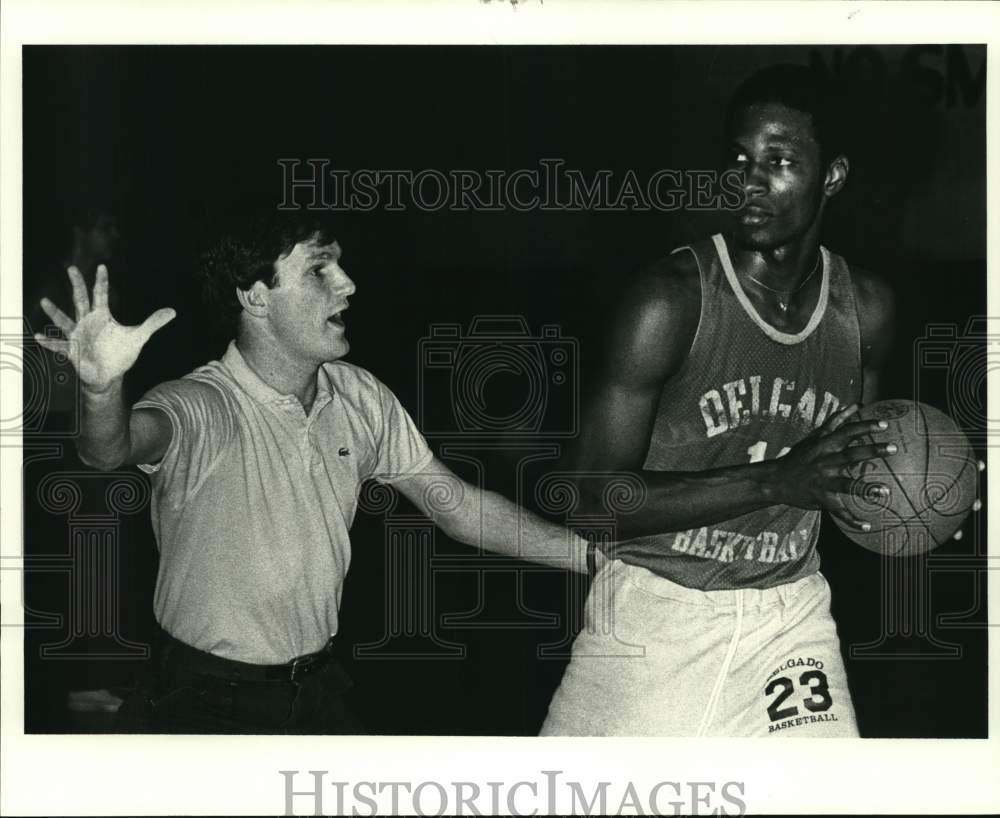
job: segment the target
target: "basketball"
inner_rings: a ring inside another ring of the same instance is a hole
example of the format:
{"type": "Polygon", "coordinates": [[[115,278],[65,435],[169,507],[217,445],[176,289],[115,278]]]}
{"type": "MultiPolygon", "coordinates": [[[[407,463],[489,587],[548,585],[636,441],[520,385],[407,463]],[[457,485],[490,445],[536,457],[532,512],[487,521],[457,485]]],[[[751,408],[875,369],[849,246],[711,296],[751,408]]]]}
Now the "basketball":
{"type": "Polygon", "coordinates": [[[950,539],[963,523],[977,497],[978,481],[978,460],[965,434],[948,415],[924,403],[902,400],[883,400],[861,408],[856,419],[885,420],[888,424],[888,429],[855,441],[856,445],[895,442],[899,448],[895,454],[858,463],[848,468],[847,473],[858,481],[845,503],[848,514],[871,525],[871,530],[866,532],[837,523],[846,536],[868,550],[892,556],[912,556],[930,551],[950,539]],[[889,496],[882,496],[872,489],[877,483],[889,488],[889,496]]]}

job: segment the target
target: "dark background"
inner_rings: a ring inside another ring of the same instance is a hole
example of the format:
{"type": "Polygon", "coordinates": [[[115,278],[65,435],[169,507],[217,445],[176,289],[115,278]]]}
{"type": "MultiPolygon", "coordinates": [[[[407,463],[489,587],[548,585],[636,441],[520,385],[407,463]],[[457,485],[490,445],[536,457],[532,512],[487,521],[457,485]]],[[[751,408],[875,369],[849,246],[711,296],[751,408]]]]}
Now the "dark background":
{"type": "MultiPolygon", "coordinates": [[[[25,297],[62,288],[58,266],[72,209],[98,202],[117,212],[124,244],[111,278],[121,297],[121,320],[136,322],[158,306],[174,306],[179,317],[150,341],[127,386],[133,395],[222,354],[216,318],[199,303],[193,260],[203,238],[221,221],[282,200],[281,158],[322,158],[339,169],[537,169],[541,158],[557,158],[588,176],[603,168],[644,179],[660,168],[711,169],[721,164],[723,108],[730,91],[753,69],[775,62],[814,63],[841,81],[852,99],[851,179],[833,206],[823,243],[851,261],[882,273],[897,289],[900,329],[883,394],[912,395],[960,416],[984,457],[985,348],[981,325],[968,320],[985,312],[985,47],[932,45],[901,47],[27,47],[23,48],[25,297]],[[933,343],[966,364],[958,387],[955,367],[916,368],[931,324],[954,325],[954,337],[933,343]]],[[[347,318],[352,361],[376,373],[423,424],[445,423],[453,405],[442,380],[419,395],[419,342],[437,322],[467,325],[474,315],[521,315],[533,331],[552,323],[576,343],[583,394],[599,352],[604,319],[626,276],[668,250],[719,228],[718,214],[690,212],[423,212],[341,213],[345,268],[359,285],[347,318]]],[[[384,517],[361,511],[352,532],[353,562],[342,601],[340,644],[355,683],[355,707],[376,733],[536,734],[566,658],[538,655],[539,644],[570,644],[586,581],[497,559],[488,573],[476,553],[435,534],[433,586],[421,602],[435,637],[399,634],[385,641],[389,598],[384,517]]],[[[965,526],[965,538],[901,569],[850,543],[827,521],[821,546],[862,733],[871,736],[981,737],[986,735],[985,536],[985,513],[965,526]],[[881,589],[883,571],[918,595],[895,609],[881,589]]],[[[65,713],[66,690],[130,685],[145,663],[121,658],[39,658],[42,645],[64,641],[71,617],[67,573],[28,570],[25,728],[29,733],[103,728],[65,713]],[[64,616],[40,628],[44,613],[64,616]]],[[[119,622],[125,639],[142,644],[149,636],[156,553],[146,510],[119,518],[119,622]]],[[[80,469],[69,445],[60,456],[25,463],[25,533],[29,568],[68,552],[68,521],[39,507],[36,487],[55,469],[80,469]]],[[[472,451],[486,484],[515,495],[513,458],[484,446],[472,451]]],[[[486,396],[503,403],[524,384],[498,375],[486,396]]],[[[82,651],[107,649],[107,638],[77,638],[82,651]]],[[[531,451],[561,441],[542,436],[520,441],[531,451]]],[[[453,468],[471,478],[469,464],[443,457],[453,468]]],[[[25,443],[44,447],[51,439],[42,435],[25,443]]]]}

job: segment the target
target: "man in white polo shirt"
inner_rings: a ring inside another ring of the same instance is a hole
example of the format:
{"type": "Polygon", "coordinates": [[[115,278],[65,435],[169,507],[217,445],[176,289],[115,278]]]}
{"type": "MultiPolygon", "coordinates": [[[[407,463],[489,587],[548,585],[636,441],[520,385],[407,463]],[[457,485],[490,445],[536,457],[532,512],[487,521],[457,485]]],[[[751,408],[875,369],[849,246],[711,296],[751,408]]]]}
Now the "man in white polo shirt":
{"type": "Polygon", "coordinates": [[[354,733],[362,729],[340,697],[350,682],[331,656],[331,640],[338,628],[338,606],[351,555],[349,533],[362,481],[371,478],[394,485],[454,539],[496,551],[585,572],[587,543],[561,527],[534,517],[501,496],[464,483],[438,461],[392,392],[367,371],[340,360],[348,351],[343,314],[356,287],[340,265],[340,248],[325,223],[279,213],[222,240],[203,259],[204,282],[227,316],[235,319],[235,338],[220,361],[213,361],[182,378],[156,386],[130,409],[123,400],[122,380],[150,336],[174,317],[173,309],[160,309],[138,327],[120,326],[109,313],[107,269],[99,267],[92,302],[78,270],[70,268],[76,321],[45,300],[41,306],[65,335],[65,341],[36,336],[40,345],[70,355],[79,373],[83,398],[79,456],[101,470],[134,463],[152,476],[152,518],[161,556],[153,608],[163,632],[155,658],[149,720],[154,731],[228,733],[354,733]],[[433,501],[444,495],[459,498],[446,507],[433,501]]]}

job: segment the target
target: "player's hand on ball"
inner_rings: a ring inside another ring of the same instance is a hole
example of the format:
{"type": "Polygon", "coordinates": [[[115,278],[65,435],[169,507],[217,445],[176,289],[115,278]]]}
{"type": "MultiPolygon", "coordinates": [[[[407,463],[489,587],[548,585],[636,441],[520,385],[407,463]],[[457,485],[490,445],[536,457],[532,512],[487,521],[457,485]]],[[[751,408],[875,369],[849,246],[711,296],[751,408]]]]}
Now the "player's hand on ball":
{"type": "Polygon", "coordinates": [[[83,277],[76,267],[67,268],[72,287],[76,321],[71,319],[48,299],[42,298],[41,306],[46,314],[64,334],[64,339],[53,338],[38,334],[34,336],[39,345],[53,352],[66,355],[74,366],[84,389],[93,392],[104,392],[134,364],[142,348],[151,336],[176,316],[175,310],[168,308],[157,310],[139,326],[125,326],[118,323],[111,315],[108,304],[108,270],[101,264],[97,269],[92,301],[88,293],[83,277]]]}
{"type": "MultiPolygon", "coordinates": [[[[889,456],[898,451],[895,443],[885,442],[863,445],[851,445],[854,441],[888,428],[884,420],[853,420],[859,406],[853,405],[832,415],[817,429],[790,449],[785,455],[772,462],[777,502],[802,508],[825,509],[844,524],[866,531],[869,523],[853,518],[844,501],[846,496],[857,490],[857,483],[846,473],[849,467],[864,461],[889,456]]],[[[868,486],[867,490],[884,494],[888,493],[888,486],[868,486]]]]}

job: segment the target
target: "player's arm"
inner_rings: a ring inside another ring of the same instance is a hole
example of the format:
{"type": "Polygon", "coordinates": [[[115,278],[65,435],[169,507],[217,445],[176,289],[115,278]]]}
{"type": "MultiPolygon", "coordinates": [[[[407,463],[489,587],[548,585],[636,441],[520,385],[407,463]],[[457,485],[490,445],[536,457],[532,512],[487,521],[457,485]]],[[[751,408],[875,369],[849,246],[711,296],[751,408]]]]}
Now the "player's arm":
{"type": "Polygon", "coordinates": [[[771,505],[785,504],[808,508],[828,508],[852,526],[862,522],[846,518],[837,494],[850,491],[850,480],[841,475],[844,465],[888,454],[887,445],[847,447],[853,439],[879,428],[878,421],[852,422],[853,407],[837,414],[780,459],[700,471],[648,471],[643,469],[659,401],[666,385],[669,401],[669,379],[685,362],[697,329],[701,295],[697,266],[689,254],[678,254],[640,275],[629,285],[621,305],[612,320],[601,375],[583,415],[581,432],[569,463],[577,472],[584,512],[606,513],[603,499],[614,478],[606,473],[629,472],[641,481],[646,499],[636,510],[616,514],[620,539],[712,524],[771,505]]]}
{"type": "Polygon", "coordinates": [[[81,427],[77,442],[78,454],[84,463],[101,470],[112,470],[124,464],[155,463],[162,459],[172,439],[172,426],[166,414],[158,409],[144,408],[130,410],[126,404],[121,381],[111,385],[106,391],[94,393],[81,384],[81,427]]]}
{"type": "MultiPolygon", "coordinates": [[[[484,490],[461,479],[435,457],[422,470],[393,483],[399,490],[451,538],[475,547],[505,555],[583,573],[587,572],[587,541],[562,526],[543,519],[494,492],[484,490]]],[[[598,552],[596,556],[598,569],[603,559],[598,552]]]]}
{"type": "Polygon", "coordinates": [[[78,372],[81,390],[81,430],[77,442],[78,453],[84,462],[99,469],[113,469],[124,463],[147,463],[159,461],[171,442],[172,428],[169,420],[163,412],[151,409],[129,410],[125,403],[123,381],[125,373],[134,363],[149,337],[175,316],[173,309],[159,309],[140,326],[129,327],[118,324],[111,315],[108,306],[108,271],[103,265],[98,267],[92,301],[81,274],[75,267],[69,268],[76,320],[72,320],[48,299],[42,299],[41,307],[66,337],[59,339],[36,335],[35,340],[50,351],[66,355],[78,372]]]}
{"type": "Polygon", "coordinates": [[[895,297],[888,283],[869,272],[853,267],[851,271],[860,329],[863,376],[863,403],[869,403],[879,399],[881,373],[888,359],[895,336],[895,297]]]}

